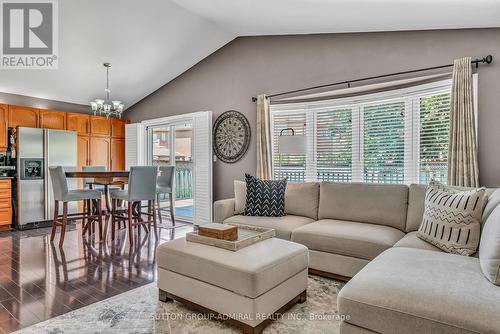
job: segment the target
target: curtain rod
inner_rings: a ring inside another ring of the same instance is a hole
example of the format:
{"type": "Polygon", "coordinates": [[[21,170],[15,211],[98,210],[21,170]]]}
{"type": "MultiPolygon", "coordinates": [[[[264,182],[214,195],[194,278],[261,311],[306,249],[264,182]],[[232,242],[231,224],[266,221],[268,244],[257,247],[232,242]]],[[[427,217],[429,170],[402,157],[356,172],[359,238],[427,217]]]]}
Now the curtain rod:
{"type": "MultiPolygon", "coordinates": [[[[443,65],[425,68],[392,73],[375,76],[356,79],[343,81],[311,87],[283,92],[270,95],[267,95],[267,99],[268,98],[295,93],[338,85],[346,84],[349,89],[351,84],[352,83],[383,78],[400,75],[407,74],[415,73],[425,71],[433,70],[450,67],[454,66],[454,64],[447,64],[443,65]]],[[[493,59],[492,55],[487,55],[486,57],[478,58],[471,61],[471,64],[475,64],[477,69],[480,63],[490,64],[493,59]]],[[[255,102],[257,101],[257,97],[252,97],[252,101],[255,102]]]]}

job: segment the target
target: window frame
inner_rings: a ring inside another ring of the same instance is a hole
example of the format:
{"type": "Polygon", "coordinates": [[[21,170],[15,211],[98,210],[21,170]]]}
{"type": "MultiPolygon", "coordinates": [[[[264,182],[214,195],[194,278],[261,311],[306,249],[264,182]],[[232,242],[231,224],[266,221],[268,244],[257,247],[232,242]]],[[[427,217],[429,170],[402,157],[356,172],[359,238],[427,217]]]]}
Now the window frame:
{"type": "MultiPolygon", "coordinates": [[[[364,182],[363,141],[363,109],[368,106],[397,102],[405,103],[404,127],[405,131],[404,148],[404,177],[403,184],[419,183],[420,149],[420,98],[445,93],[451,93],[452,78],[433,82],[402,88],[387,91],[319,101],[275,104],[270,104],[270,117],[272,136],[272,148],[271,152],[272,166],[272,175],[275,176],[275,156],[276,146],[274,135],[275,126],[274,121],[275,116],[281,114],[305,114],[306,121],[307,147],[305,173],[304,178],[306,182],[318,182],[317,169],[317,116],[319,112],[330,111],[334,109],[351,109],[352,131],[352,159],[351,176],[352,182],[364,182]]],[[[476,115],[476,134],[478,121],[477,108],[477,72],[473,77],[474,111],[476,115]]]]}

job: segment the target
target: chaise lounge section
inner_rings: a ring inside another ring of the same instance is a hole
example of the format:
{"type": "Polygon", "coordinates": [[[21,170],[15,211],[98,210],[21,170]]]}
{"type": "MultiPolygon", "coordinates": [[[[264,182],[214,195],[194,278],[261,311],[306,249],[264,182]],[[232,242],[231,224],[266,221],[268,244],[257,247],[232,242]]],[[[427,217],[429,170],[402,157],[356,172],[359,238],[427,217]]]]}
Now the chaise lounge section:
{"type": "Polygon", "coordinates": [[[417,333],[500,333],[500,287],[494,285],[487,280],[481,271],[478,258],[451,254],[445,252],[402,247],[396,247],[387,250],[372,261],[347,283],[338,295],[338,307],[340,313],[350,317],[341,324],[341,334],[382,333],[408,334],[417,333]]]}

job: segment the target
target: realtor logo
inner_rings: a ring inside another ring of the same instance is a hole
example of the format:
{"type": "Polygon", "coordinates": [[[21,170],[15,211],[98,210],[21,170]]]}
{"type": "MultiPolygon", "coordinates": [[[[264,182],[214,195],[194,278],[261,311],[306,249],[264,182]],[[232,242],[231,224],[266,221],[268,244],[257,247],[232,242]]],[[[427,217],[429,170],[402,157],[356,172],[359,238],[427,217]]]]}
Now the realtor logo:
{"type": "Polygon", "coordinates": [[[57,4],[56,0],[36,0],[28,2],[8,0],[2,0],[1,3],[1,69],[56,69],[58,57],[58,25],[57,4]]]}

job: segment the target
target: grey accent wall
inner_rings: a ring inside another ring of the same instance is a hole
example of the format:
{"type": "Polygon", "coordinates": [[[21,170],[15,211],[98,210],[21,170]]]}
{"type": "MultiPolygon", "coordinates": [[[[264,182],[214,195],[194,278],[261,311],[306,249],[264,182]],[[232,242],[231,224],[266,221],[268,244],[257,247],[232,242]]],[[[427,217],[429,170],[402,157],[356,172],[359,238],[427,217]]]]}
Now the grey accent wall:
{"type": "MultiPolygon", "coordinates": [[[[454,59],[464,56],[480,57],[491,53],[495,60],[491,65],[479,67],[478,103],[479,109],[479,154],[481,183],[489,187],[500,187],[500,29],[471,29],[467,30],[454,30],[311,35],[246,37],[237,38],[149,96],[127,110],[126,116],[133,122],[160,117],[204,110],[212,110],[215,118],[226,110],[235,109],[245,114],[251,125],[255,127],[255,105],[250,98],[260,93],[269,94],[326,83],[452,63],[454,59]]],[[[256,156],[254,131],[250,147],[243,159],[234,164],[227,164],[217,161],[214,167],[214,182],[215,200],[233,196],[233,179],[243,179],[245,172],[254,174],[256,156]]]]}
{"type": "Polygon", "coordinates": [[[69,112],[90,113],[90,106],[78,104],[64,102],[45,99],[13,94],[5,93],[0,92],[0,103],[5,104],[17,105],[22,106],[45,109],[52,109],[56,110],[69,112]]]}

